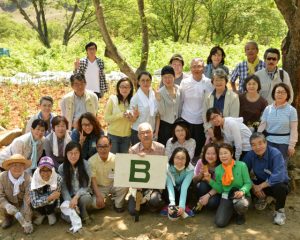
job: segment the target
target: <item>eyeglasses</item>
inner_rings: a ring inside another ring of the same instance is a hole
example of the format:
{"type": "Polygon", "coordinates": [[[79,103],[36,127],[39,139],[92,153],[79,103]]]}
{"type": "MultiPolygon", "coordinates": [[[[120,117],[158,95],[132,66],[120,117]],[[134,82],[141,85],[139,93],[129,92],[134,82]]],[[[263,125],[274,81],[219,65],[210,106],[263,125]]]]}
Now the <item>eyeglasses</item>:
{"type": "Polygon", "coordinates": [[[151,131],[149,130],[147,131],[140,131],[139,134],[142,135],[147,135],[151,134],[151,131]]]}
{"type": "Polygon", "coordinates": [[[148,84],[152,82],[151,81],[150,79],[143,80],[145,79],[139,81],[139,82],[144,84],[148,84]]]}
{"type": "Polygon", "coordinates": [[[85,123],[81,125],[83,126],[81,127],[89,127],[93,125],[90,123],[85,123]]]}
{"type": "Polygon", "coordinates": [[[106,148],[109,148],[109,145],[101,145],[99,144],[95,146],[99,149],[104,148],[102,149],[106,148]]]}
{"type": "Polygon", "coordinates": [[[277,61],[277,58],[273,57],[269,57],[265,58],[269,61],[273,60],[271,61],[277,61]]]}
{"type": "Polygon", "coordinates": [[[285,91],[275,91],[275,94],[282,95],[284,95],[288,93],[285,91]]]}
{"type": "Polygon", "coordinates": [[[52,170],[48,169],[49,170],[45,170],[41,169],[40,172],[41,173],[50,173],[51,172],[52,174],[52,170]]]}
{"type": "Polygon", "coordinates": [[[131,89],[131,87],[129,86],[119,86],[120,89],[131,89]]]}

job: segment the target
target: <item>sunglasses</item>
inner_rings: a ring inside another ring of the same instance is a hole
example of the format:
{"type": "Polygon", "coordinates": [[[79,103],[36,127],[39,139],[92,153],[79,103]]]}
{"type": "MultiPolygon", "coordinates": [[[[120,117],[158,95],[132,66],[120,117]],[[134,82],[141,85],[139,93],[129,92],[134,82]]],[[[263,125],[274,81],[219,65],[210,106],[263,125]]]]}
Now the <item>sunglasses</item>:
{"type": "Polygon", "coordinates": [[[273,57],[268,57],[267,60],[269,61],[274,60],[272,61],[277,61],[277,58],[273,57]]]}

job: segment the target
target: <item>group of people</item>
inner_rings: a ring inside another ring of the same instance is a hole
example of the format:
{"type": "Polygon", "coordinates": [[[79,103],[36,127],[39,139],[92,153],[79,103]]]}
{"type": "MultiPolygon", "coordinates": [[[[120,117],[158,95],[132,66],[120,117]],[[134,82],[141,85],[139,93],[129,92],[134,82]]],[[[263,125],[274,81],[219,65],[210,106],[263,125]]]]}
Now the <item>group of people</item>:
{"type": "Polygon", "coordinates": [[[0,153],[0,166],[3,171],[0,176],[0,208],[4,215],[2,229],[11,226],[13,218],[17,219],[27,233],[33,232],[33,224],[40,225],[46,217],[50,225],[55,225],[57,208],[61,210],[61,218],[72,224],[71,231],[75,232],[82,228],[82,223],[90,223],[89,209],[103,209],[108,196],[112,195],[114,210],[119,213],[125,211],[125,199],[128,200],[128,210],[131,215],[137,215],[137,197],[141,196],[142,208],[147,208],[151,211],[157,211],[173,220],[192,216],[203,208],[216,209],[215,224],[220,228],[228,225],[232,217],[236,215],[236,224],[245,223],[245,214],[252,201],[257,209],[262,210],[271,200],[275,201],[274,223],[281,225],[285,223],[285,201],[289,191],[287,169],[287,160],[294,154],[298,136],[298,121],[296,109],[290,105],[293,99],[293,91],[288,74],[277,66],[280,59],[280,52],[276,49],[270,48],[266,50],[263,61],[258,58],[258,44],[250,40],[245,47],[246,60],[238,64],[232,72],[230,81],[232,90],[228,88],[229,70],[225,65],[225,51],[219,46],[212,48],[206,65],[201,58],[194,58],[190,65],[191,75],[183,73],[184,60],[180,54],[174,54],[167,65],[162,68],[160,90],[152,89],[152,75],[145,70],[138,75],[138,88],[135,93],[132,81],[126,77],[119,80],[116,86],[116,94],[109,96],[104,112],[104,119],[108,124],[107,135],[96,117],[99,103],[97,99],[102,97],[108,88],[105,78],[103,61],[96,57],[97,45],[92,42],[86,45],[87,58],[75,60],[75,69],[70,81],[73,91],[63,96],[60,104],[62,115],[55,116],[52,111],[53,99],[47,95],[40,99],[40,111],[28,121],[25,134],[17,138],[0,153]],[[115,174],[115,157],[117,153],[137,154],[142,158],[146,155],[167,155],[168,161],[165,189],[140,189],[116,187],[113,185],[115,174]],[[235,83],[239,77],[238,91],[235,83]]]}

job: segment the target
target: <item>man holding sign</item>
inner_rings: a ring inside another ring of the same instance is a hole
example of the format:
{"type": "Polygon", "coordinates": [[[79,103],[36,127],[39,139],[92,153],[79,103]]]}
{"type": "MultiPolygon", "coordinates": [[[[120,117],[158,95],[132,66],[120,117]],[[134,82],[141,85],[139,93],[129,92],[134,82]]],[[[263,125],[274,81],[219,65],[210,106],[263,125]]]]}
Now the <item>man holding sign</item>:
{"type": "MultiPolygon", "coordinates": [[[[140,140],[140,142],[136,144],[129,149],[129,154],[137,154],[141,157],[145,157],[147,155],[165,155],[165,147],[161,144],[157,142],[152,140],[153,138],[153,132],[152,128],[150,124],[146,122],[139,124],[138,131],[138,137],[140,140]]],[[[128,208],[130,215],[135,216],[137,211],[138,211],[136,202],[136,198],[142,193],[142,197],[141,204],[148,203],[146,204],[150,211],[156,211],[160,210],[163,206],[164,202],[161,197],[161,191],[152,189],[136,189],[130,189],[131,194],[128,200],[128,208]]],[[[135,175],[130,174],[133,176],[129,176],[134,180],[135,179],[135,175]]],[[[145,165],[146,168],[144,172],[146,173],[147,166],[145,165]]],[[[138,171],[142,171],[142,169],[138,169],[138,171]]]]}

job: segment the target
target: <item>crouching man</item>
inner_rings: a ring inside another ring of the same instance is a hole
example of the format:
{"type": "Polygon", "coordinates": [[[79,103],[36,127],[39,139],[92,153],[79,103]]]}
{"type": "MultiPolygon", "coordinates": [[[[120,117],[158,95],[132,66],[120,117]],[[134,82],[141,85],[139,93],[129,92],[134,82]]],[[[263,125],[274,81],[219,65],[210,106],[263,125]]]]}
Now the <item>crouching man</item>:
{"type": "Polygon", "coordinates": [[[14,216],[16,218],[23,228],[25,233],[29,234],[33,232],[33,226],[31,221],[32,217],[29,194],[31,177],[25,170],[31,166],[32,162],[19,154],[13,155],[2,163],[2,167],[6,170],[0,174],[0,210],[4,216],[4,219],[2,223],[2,228],[5,229],[11,226],[13,221],[14,216]]]}
{"type": "Polygon", "coordinates": [[[94,192],[93,201],[93,207],[100,209],[105,207],[105,198],[110,194],[112,194],[114,199],[114,208],[116,212],[120,213],[124,211],[124,205],[125,197],[127,192],[127,188],[117,187],[113,187],[114,176],[115,162],[115,155],[110,152],[112,146],[111,142],[107,136],[101,136],[96,145],[97,153],[92,156],[89,160],[89,163],[92,175],[91,179],[93,192],[94,192]]]}
{"type": "Polygon", "coordinates": [[[280,225],[285,224],[286,217],[284,208],[287,195],[289,191],[288,184],[289,177],[288,179],[287,171],[284,158],[283,157],[279,150],[268,145],[264,135],[261,133],[253,133],[250,138],[250,143],[253,150],[248,152],[243,160],[246,164],[251,174],[250,175],[254,174],[252,191],[258,200],[255,205],[256,209],[262,210],[266,207],[267,203],[267,197],[270,196],[274,198],[276,202],[275,206],[274,223],[280,225]]]}

